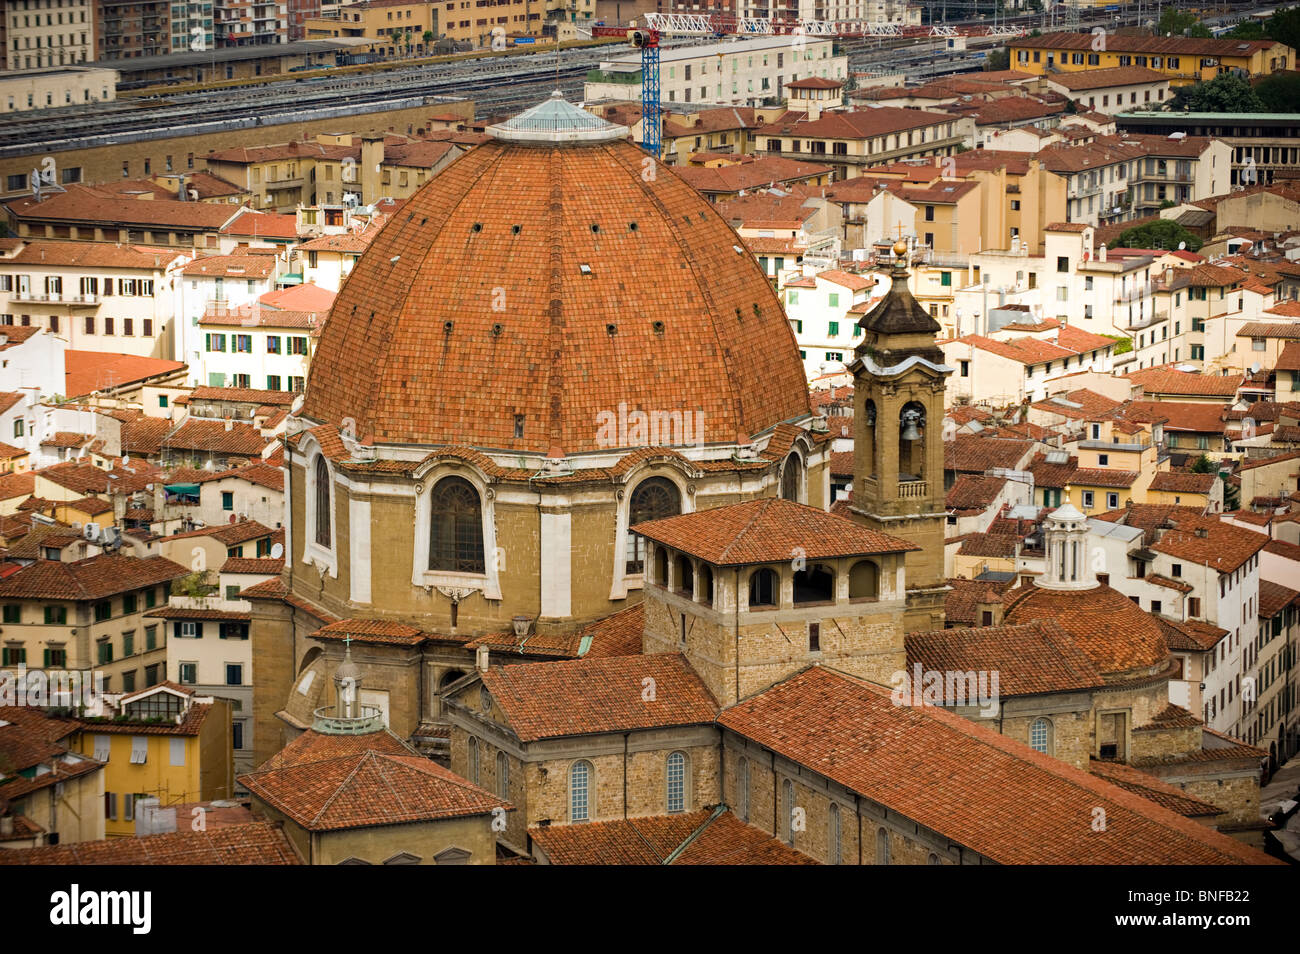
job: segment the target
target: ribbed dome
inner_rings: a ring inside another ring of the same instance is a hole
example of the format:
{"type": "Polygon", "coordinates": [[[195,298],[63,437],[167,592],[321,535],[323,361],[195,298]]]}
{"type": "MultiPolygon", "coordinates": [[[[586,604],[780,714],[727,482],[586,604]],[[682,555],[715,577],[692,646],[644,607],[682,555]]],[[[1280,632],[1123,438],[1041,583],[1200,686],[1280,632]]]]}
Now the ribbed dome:
{"type": "MultiPolygon", "coordinates": [[[[594,140],[532,141],[492,140],[456,160],[402,206],[361,257],[337,298],[312,364],[302,416],[339,425],[351,417],[358,438],[379,443],[451,444],[562,456],[611,447],[600,425],[602,412],[699,412],[703,442],[735,444],[783,421],[809,416],[808,395],[797,346],[779,302],[752,255],[718,213],[690,187],[625,139],[603,139],[593,126],[594,140]]],[[[554,102],[523,126],[572,125],[570,112],[554,102]]],[[[628,427],[612,447],[649,444],[628,427]]],[[[680,443],[661,433],[656,443],[680,443]]]]}
{"type": "Polygon", "coordinates": [[[1158,621],[1119,592],[1102,583],[1090,589],[1078,590],[1050,589],[1032,585],[1008,592],[1003,621],[1006,625],[1026,623],[1038,620],[1054,620],[1072,636],[1105,677],[1148,671],[1163,666],[1168,660],[1169,650],[1158,621]]]}

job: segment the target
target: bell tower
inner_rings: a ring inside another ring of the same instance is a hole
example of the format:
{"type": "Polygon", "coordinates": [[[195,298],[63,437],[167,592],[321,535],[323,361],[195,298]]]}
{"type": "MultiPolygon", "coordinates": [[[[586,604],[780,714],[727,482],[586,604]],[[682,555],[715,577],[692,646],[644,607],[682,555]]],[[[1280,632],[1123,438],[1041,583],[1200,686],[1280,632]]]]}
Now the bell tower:
{"type": "Polygon", "coordinates": [[[865,335],[849,368],[855,379],[854,474],[850,512],[853,520],[873,529],[904,538],[921,547],[907,554],[905,632],[943,628],[945,585],[944,569],[944,530],[945,522],[942,426],[946,377],[952,372],[935,340],[942,327],[915,299],[907,287],[906,242],[895,244],[891,288],[882,301],[858,321],[865,335]]]}

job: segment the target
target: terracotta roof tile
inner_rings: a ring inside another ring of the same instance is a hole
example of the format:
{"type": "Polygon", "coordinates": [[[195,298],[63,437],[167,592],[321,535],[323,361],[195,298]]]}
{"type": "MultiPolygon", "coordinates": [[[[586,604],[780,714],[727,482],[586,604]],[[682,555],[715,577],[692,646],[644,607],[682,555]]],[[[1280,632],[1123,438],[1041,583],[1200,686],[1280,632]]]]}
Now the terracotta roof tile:
{"type": "Polygon", "coordinates": [[[65,351],[65,392],[67,397],[80,397],[102,389],[110,389],[164,375],[171,375],[186,368],[184,363],[174,361],[134,355],[75,350],[65,351]]]}
{"type": "Polygon", "coordinates": [[[265,768],[239,778],[256,799],[261,799],[310,832],[332,831],[490,814],[496,809],[513,810],[511,805],[422,756],[388,754],[370,749],[359,754],[318,761],[294,763],[274,768],[265,768]]]}
{"type": "Polygon", "coordinates": [[[998,692],[1007,697],[1063,692],[1102,687],[1103,679],[1090,659],[1061,627],[1051,620],[1037,620],[1028,624],[949,629],[929,632],[914,632],[906,636],[908,670],[918,665],[925,671],[952,672],[981,671],[999,673],[998,692]]]}
{"type": "Polygon", "coordinates": [[[681,654],[667,653],[644,656],[627,656],[521,664],[491,668],[482,675],[483,682],[505,714],[507,725],[521,741],[684,725],[711,724],[717,715],[717,704],[681,654]],[[644,698],[644,679],[653,678],[656,690],[652,698],[644,698]]]}
{"type": "Polygon", "coordinates": [[[969,473],[981,473],[994,468],[1016,468],[1025,460],[1033,446],[1033,442],[1026,440],[1015,440],[959,434],[951,441],[944,441],[944,470],[969,473]]]}
{"type": "Polygon", "coordinates": [[[1135,384],[1141,385],[1147,394],[1157,394],[1164,393],[1185,395],[1234,397],[1242,382],[1241,377],[1232,375],[1216,376],[1173,370],[1165,368],[1153,368],[1123,375],[1135,384]]]}
{"type": "Polygon", "coordinates": [[[1259,583],[1259,618],[1268,619],[1300,600],[1300,592],[1271,581],[1261,579],[1259,583]]]}
{"type": "Polygon", "coordinates": [[[149,866],[168,865],[294,865],[303,863],[280,826],[267,822],[255,822],[197,832],[185,831],[139,837],[83,842],[0,852],[0,864],[31,865],[145,865],[149,866]]]}
{"type": "Polygon", "coordinates": [[[716,565],[727,566],[788,561],[796,551],[811,559],[879,553],[897,553],[920,548],[909,541],[869,529],[816,508],[776,498],[765,499],[709,509],[634,525],[632,530],[666,546],[685,552],[716,565]]]}
{"type": "Polygon", "coordinates": [[[946,581],[950,589],[945,595],[945,621],[954,625],[976,626],[980,622],[977,616],[979,603],[1000,605],[1002,601],[1002,592],[1011,586],[1010,581],[1006,582],[981,581],[962,578],[951,578],[946,581]]]}
{"type": "Polygon", "coordinates": [[[1181,493],[1194,493],[1209,494],[1212,490],[1217,479],[1216,475],[1185,472],[1170,471],[1157,473],[1154,477],[1148,489],[1152,491],[1159,491],[1181,493]]]}
{"type": "Polygon", "coordinates": [[[1092,774],[1136,795],[1145,798],[1166,809],[1188,818],[1201,818],[1220,815],[1224,811],[1215,805],[1193,797],[1179,789],[1124,763],[1106,760],[1091,759],[1089,769],[1092,774]]]}
{"type": "Polygon", "coordinates": [[[0,598],[80,600],[95,600],[168,581],[185,575],[190,571],[173,561],[160,557],[141,558],[116,554],[103,554],[71,563],[48,560],[39,560],[0,580],[0,598]]]}
{"type": "Polygon", "coordinates": [[[895,706],[890,691],[816,666],[722,712],[720,724],[1000,864],[1268,863],[1268,856],[1024,745],[937,707],[895,706]],[[1088,825],[1098,806],[1106,811],[1107,829],[1101,838],[1088,825]]]}

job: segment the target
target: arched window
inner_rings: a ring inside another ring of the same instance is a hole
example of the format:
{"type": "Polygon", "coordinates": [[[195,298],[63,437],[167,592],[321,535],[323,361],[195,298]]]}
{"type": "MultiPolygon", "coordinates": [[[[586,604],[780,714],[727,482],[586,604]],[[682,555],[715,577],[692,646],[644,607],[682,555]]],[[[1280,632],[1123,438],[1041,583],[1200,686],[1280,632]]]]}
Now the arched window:
{"type": "Polygon", "coordinates": [[[829,811],[828,836],[828,863],[832,865],[840,865],[841,857],[841,820],[839,804],[831,803],[829,811]]]}
{"type": "Polygon", "coordinates": [[[931,852],[928,856],[927,861],[927,865],[941,865],[941,861],[939,857],[936,853],[931,852]]]}
{"type": "Polygon", "coordinates": [[[883,827],[877,830],[876,845],[876,864],[881,865],[890,865],[890,854],[889,837],[887,832],[883,827]]]}
{"type": "Polygon", "coordinates": [[[743,821],[748,822],[750,813],[750,765],[748,759],[740,758],[736,778],[736,800],[738,817],[743,821]]]}
{"type": "Polygon", "coordinates": [[[581,822],[590,820],[590,808],[589,789],[592,771],[592,765],[586,761],[577,761],[571,766],[569,784],[570,822],[581,822]]]}
{"type": "Polygon", "coordinates": [[[696,589],[696,597],[700,602],[711,606],[714,598],[714,579],[712,570],[707,564],[701,564],[698,575],[698,581],[696,589]]]}
{"type": "Polygon", "coordinates": [[[479,764],[479,746],[476,737],[469,737],[467,745],[468,775],[469,780],[475,784],[479,784],[480,777],[479,764]]]}
{"type": "Polygon", "coordinates": [[[777,578],[775,572],[769,568],[760,568],[753,573],[750,578],[749,595],[749,608],[772,607],[777,606],[777,578]]]}
{"type": "Polygon", "coordinates": [[[463,478],[451,476],[439,480],[430,493],[431,527],[429,569],[465,573],[485,573],[482,518],[479,494],[473,485],[463,478]]]}
{"type": "Polygon", "coordinates": [[[1047,754],[1051,754],[1052,744],[1052,724],[1047,718],[1038,718],[1030,725],[1029,740],[1030,747],[1037,751],[1047,754]]]}
{"type": "Polygon", "coordinates": [[[879,598],[879,569],[874,562],[865,560],[854,564],[850,571],[849,582],[849,593],[850,599],[874,600],[879,598]]]}
{"type": "Polygon", "coordinates": [[[802,471],[801,460],[798,454],[790,453],[784,462],[781,479],[781,495],[782,499],[794,502],[800,502],[800,492],[802,484],[802,471]]]}
{"type": "Polygon", "coordinates": [[[668,756],[666,777],[667,789],[667,812],[672,813],[678,813],[686,811],[686,755],[681,752],[673,752],[668,756]]]}
{"type": "Polygon", "coordinates": [[[676,592],[690,599],[694,599],[694,573],[690,558],[680,554],[674,561],[676,592]]]}
{"type": "Polygon", "coordinates": [[[315,462],[315,539],[316,543],[327,548],[331,546],[332,535],[331,530],[331,491],[329,471],[323,455],[317,455],[315,462]]]}
{"type": "MultiPolygon", "coordinates": [[[[680,494],[675,484],[663,477],[651,477],[641,482],[633,492],[630,501],[628,527],[642,522],[678,515],[681,511],[680,494]]],[[[629,531],[627,539],[626,560],[626,572],[630,574],[644,572],[645,541],[638,535],[629,531]]]]}
{"type": "Polygon", "coordinates": [[[509,799],[510,792],[509,777],[509,763],[508,758],[505,753],[499,751],[496,756],[496,770],[497,792],[498,796],[503,799],[509,799]]]}
{"type": "Polygon", "coordinates": [[[900,481],[919,480],[925,479],[924,440],[926,421],[925,407],[920,402],[910,401],[905,404],[900,411],[898,430],[898,464],[900,481]]]}
{"type": "Polygon", "coordinates": [[[655,553],[654,582],[667,587],[668,579],[668,561],[666,551],[661,547],[657,547],[655,553]]]}
{"type": "Polygon", "coordinates": [[[782,784],[782,830],[787,844],[793,847],[794,839],[794,827],[793,823],[794,807],[793,785],[789,779],[785,779],[782,784]]]}
{"type": "Polygon", "coordinates": [[[834,575],[830,568],[824,565],[812,565],[803,570],[797,571],[794,575],[793,600],[795,604],[829,602],[834,601],[834,575]]]}

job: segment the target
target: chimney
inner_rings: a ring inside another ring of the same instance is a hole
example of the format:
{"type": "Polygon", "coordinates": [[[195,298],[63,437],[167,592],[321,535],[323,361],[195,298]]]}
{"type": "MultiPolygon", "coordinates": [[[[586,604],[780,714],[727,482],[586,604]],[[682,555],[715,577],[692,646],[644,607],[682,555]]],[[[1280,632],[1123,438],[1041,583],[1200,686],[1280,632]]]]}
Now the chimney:
{"type": "Polygon", "coordinates": [[[481,645],[477,647],[475,655],[475,663],[476,669],[480,672],[486,672],[489,667],[489,657],[490,653],[488,645],[481,645]]]}

